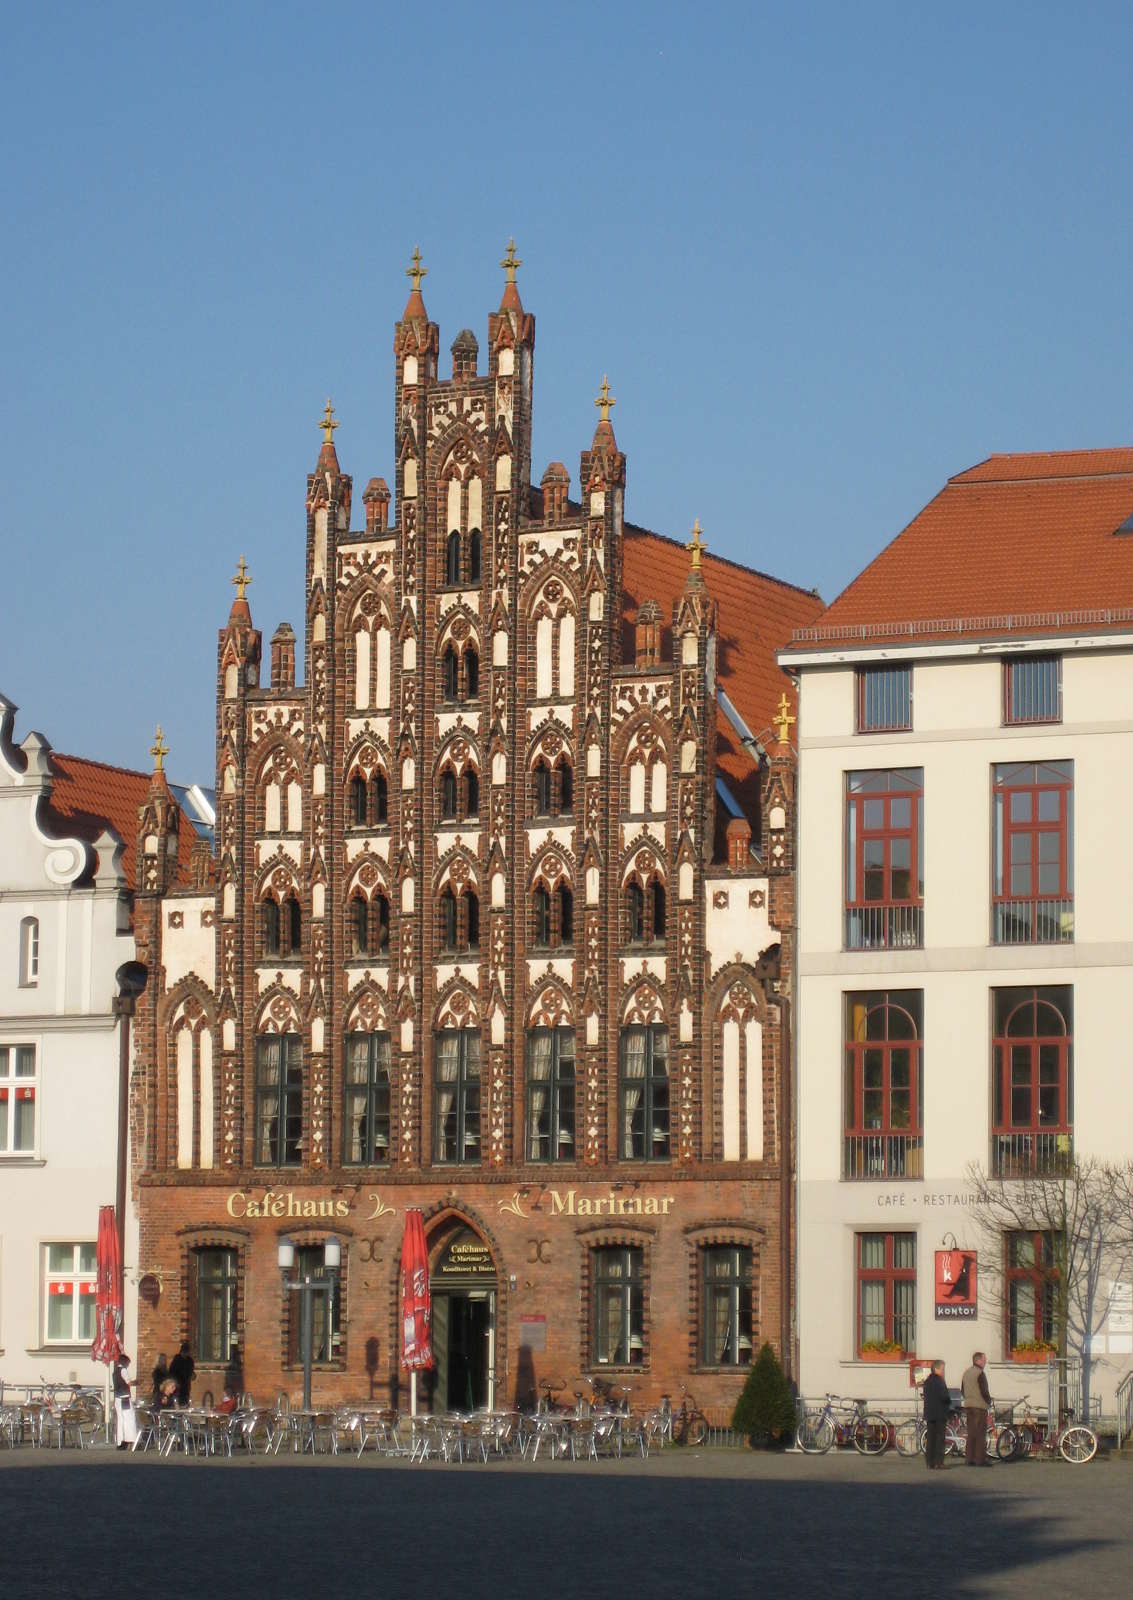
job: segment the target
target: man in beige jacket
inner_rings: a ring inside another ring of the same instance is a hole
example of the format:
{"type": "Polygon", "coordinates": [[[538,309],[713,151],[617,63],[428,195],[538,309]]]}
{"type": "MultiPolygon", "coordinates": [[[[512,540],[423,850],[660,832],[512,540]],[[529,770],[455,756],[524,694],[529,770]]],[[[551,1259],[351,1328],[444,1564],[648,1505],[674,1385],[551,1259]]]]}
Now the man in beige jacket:
{"type": "Polygon", "coordinates": [[[970,1466],[990,1466],[986,1453],[987,1422],[991,1399],[985,1372],[986,1354],[978,1351],[972,1355],[972,1365],[964,1372],[961,1384],[961,1397],[965,1413],[967,1433],[965,1454],[966,1464],[970,1466]]]}

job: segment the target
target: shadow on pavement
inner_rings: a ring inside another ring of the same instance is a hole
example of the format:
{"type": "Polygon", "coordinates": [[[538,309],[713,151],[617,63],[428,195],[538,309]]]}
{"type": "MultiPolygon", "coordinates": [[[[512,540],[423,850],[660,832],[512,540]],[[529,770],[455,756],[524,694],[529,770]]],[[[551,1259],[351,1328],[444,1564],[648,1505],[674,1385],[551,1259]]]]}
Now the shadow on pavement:
{"type": "Polygon", "coordinates": [[[771,1594],[844,1596],[1008,1594],[1058,1580],[1043,1564],[1074,1556],[1076,1578],[1088,1584],[1089,1551],[1108,1569],[1109,1539],[1068,1536],[1071,1520],[986,1483],[789,1481],[732,1477],[587,1475],[567,1469],[527,1474],[474,1467],[458,1470],[240,1466],[119,1462],[0,1470],[7,1539],[0,1569],[6,1597],[200,1595],[209,1600],[271,1596],[308,1600],[425,1592],[450,1585],[465,1600],[488,1597],[603,1600],[607,1597],[771,1594]]]}

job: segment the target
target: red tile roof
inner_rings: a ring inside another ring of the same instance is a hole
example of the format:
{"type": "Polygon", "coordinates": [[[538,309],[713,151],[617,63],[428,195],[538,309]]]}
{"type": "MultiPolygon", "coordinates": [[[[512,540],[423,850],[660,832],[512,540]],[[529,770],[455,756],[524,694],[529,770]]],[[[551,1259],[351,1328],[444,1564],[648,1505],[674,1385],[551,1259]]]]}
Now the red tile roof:
{"type": "MultiPolygon", "coordinates": [[[[131,893],[136,887],[136,845],[139,808],[144,804],[153,775],[51,751],[50,759],[55,781],[47,817],[60,833],[74,834],[92,843],[108,825],[122,838],[125,847],[120,861],[131,893]]],[[[182,817],[178,835],[177,882],[188,883],[190,854],[195,832],[187,818],[182,817]]]]}
{"type": "MultiPolygon", "coordinates": [[[[701,570],[709,593],[718,605],[718,682],[753,734],[768,746],[774,741],[769,725],[782,693],[786,691],[792,715],[797,711],[792,684],[776,663],[776,655],[796,629],[814,621],[823,608],[820,596],[709,553],[704,556],[701,570]]],[[[633,622],[640,607],[648,599],[659,601],[664,622],[663,655],[672,660],[671,625],[674,605],[683,591],[689,572],[689,554],[683,543],[628,524],[624,531],[623,589],[625,601],[623,646],[626,660],[633,660],[633,622]]],[[[759,794],[756,769],[723,711],[717,710],[717,766],[730,791],[754,825],[758,817],[759,794]]]]}
{"type": "Polygon", "coordinates": [[[1068,631],[1086,626],[1102,627],[1133,623],[1133,533],[1116,532],[1133,514],[1133,448],[1020,455],[997,455],[956,476],[827,608],[814,630],[802,629],[792,642],[797,647],[904,635],[927,639],[955,634],[1068,631]]]}

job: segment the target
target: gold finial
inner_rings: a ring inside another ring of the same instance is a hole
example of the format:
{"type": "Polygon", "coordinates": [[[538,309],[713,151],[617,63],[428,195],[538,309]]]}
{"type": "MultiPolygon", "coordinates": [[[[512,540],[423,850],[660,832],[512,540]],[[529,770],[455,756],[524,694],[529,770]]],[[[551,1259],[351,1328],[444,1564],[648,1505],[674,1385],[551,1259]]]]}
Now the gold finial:
{"type": "Polygon", "coordinates": [[[616,404],[616,400],[612,396],[609,389],[608,378],[604,375],[603,382],[599,394],[594,403],[601,411],[601,420],[606,422],[609,418],[610,408],[616,404]]]}
{"type": "Polygon", "coordinates": [[[427,274],[427,269],[421,265],[422,258],[419,247],[415,246],[411,261],[411,266],[406,269],[406,275],[413,279],[413,291],[419,291],[421,281],[427,274]]]}
{"type": "Polygon", "coordinates": [[[323,417],[320,420],[319,425],[323,430],[325,444],[333,444],[333,432],[340,425],[334,418],[334,413],[331,401],[328,397],[323,417]]]}
{"type": "Polygon", "coordinates": [[[516,269],[523,264],[521,259],[516,256],[514,238],[510,238],[505,258],[500,262],[500,266],[506,270],[508,283],[514,283],[516,279],[516,269]]]}
{"type": "Polygon", "coordinates": [[[243,601],[245,598],[247,586],[253,581],[248,573],[243,555],[240,556],[237,573],[231,580],[237,590],[237,599],[243,601]]]}
{"type": "Polygon", "coordinates": [[[692,570],[700,570],[703,552],[708,547],[702,537],[702,531],[696,518],[692,532],[692,539],[686,544],[686,548],[690,553],[690,565],[692,570]]]}
{"type": "Polygon", "coordinates": [[[790,714],[788,707],[788,700],[784,690],[781,695],[778,707],[778,715],[772,718],[772,725],[778,729],[778,741],[781,746],[789,743],[788,735],[790,726],[798,720],[790,714]]]}
{"type": "Polygon", "coordinates": [[[162,726],[158,724],[156,731],[155,744],[150,748],[150,752],[154,759],[155,765],[154,770],[156,774],[164,771],[164,758],[168,751],[168,747],[163,738],[162,726]]]}

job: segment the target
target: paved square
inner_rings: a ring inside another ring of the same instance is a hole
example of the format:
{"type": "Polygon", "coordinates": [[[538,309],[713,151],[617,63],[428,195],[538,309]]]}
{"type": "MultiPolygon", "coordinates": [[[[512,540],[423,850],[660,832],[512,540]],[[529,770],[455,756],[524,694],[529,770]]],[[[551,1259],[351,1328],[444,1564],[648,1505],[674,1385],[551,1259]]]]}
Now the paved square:
{"type": "Polygon", "coordinates": [[[720,1450],[596,1464],[500,1463],[416,1467],[385,1461],[265,1459],[221,1461],[65,1455],[25,1450],[0,1456],[0,1481],[6,1529],[0,1590],[6,1598],[205,1595],[210,1600],[268,1595],[306,1599],[453,1591],[466,1600],[490,1597],[596,1600],[629,1595],[987,1596],[1076,1592],[1098,1600],[1129,1593],[1128,1529],[1133,1473],[1124,1464],[1101,1460],[1085,1468],[1034,1462],[977,1472],[958,1464],[937,1475],[891,1454],[876,1462],[840,1453],[817,1459],[720,1450]]]}

